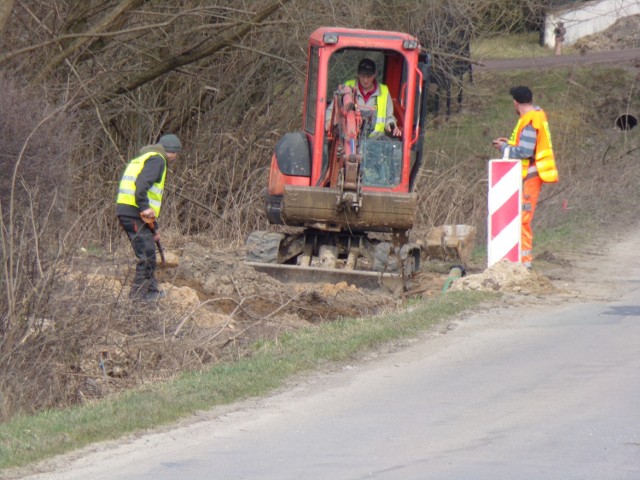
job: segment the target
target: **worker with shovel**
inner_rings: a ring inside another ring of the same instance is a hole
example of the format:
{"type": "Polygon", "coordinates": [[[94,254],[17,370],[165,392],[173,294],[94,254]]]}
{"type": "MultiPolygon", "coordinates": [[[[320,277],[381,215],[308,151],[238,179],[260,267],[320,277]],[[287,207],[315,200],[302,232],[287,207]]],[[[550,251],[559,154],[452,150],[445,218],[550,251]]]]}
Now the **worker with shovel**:
{"type": "Polygon", "coordinates": [[[166,134],[160,138],[159,143],[145,146],[140,150],[139,155],[130,161],[125,170],[119,185],[116,211],[119,221],[130,241],[137,260],[136,270],[129,297],[133,300],[155,301],[166,296],[165,292],[160,290],[155,277],[156,263],[156,243],[159,247],[160,238],[157,222],[160,212],[168,162],[174,161],[183,146],[175,134],[166,134]]]}

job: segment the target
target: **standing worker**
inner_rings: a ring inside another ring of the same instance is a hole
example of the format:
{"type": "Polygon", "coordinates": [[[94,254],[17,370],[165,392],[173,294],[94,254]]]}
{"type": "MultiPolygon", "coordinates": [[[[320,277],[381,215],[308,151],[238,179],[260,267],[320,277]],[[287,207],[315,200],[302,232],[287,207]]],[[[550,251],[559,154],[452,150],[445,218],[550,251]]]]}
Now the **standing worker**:
{"type": "Polygon", "coordinates": [[[160,138],[159,143],[145,146],[140,150],[139,155],[130,161],[125,170],[119,185],[116,212],[121,225],[128,236],[137,259],[136,270],[129,297],[134,300],[155,301],[166,296],[165,291],[160,291],[155,277],[156,263],[156,244],[160,238],[157,221],[160,212],[168,162],[174,161],[183,146],[175,134],[166,134],[160,138]]]}
{"type": "Polygon", "coordinates": [[[563,22],[559,22],[554,30],[555,42],[555,55],[562,55],[562,46],[565,39],[566,30],[564,26],[563,22]]]}
{"type": "Polygon", "coordinates": [[[549,128],[546,115],[541,108],[532,104],[533,96],[532,92],[527,86],[517,86],[510,89],[510,94],[513,98],[516,113],[519,115],[519,119],[509,139],[499,138],[493,141],[493,146],[504,153],[505,148],[509,148],[509,159],[522,159],[522,172],[523,184],[522,188],[521,237],[521,262],[531,269],[532,259],[533,234],[531,224],[543,182],[548,183],[558,182],[558,173],[556,167],[549,128]]]}

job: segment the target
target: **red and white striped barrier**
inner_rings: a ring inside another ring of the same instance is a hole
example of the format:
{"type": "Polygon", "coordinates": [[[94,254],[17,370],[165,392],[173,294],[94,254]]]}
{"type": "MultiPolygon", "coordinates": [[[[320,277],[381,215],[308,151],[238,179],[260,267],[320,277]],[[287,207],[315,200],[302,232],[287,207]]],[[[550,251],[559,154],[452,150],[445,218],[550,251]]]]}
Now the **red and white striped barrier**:
{"type": "Polygon", "coordinates": [[[522,189],[521,160],[510,160],[506,158],[509,153],[505,153],[505,158],[492,160],[489,161],[488,224],[488,267],[503,259],[507,259],[514,262],[520,262],[521,222],[521,193],[522,189]]]}

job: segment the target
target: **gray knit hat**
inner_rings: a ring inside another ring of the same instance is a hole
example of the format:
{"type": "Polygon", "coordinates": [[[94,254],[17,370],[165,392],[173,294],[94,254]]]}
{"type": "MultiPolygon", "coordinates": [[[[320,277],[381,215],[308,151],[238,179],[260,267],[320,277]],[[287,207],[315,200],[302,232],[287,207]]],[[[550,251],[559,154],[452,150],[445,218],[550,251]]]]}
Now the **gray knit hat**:
{"type": "Polygon", "coordinates": [[[176,135],[172,134],[166,134],[160,138],[159,142],[165,149],[166,153],[176,153],[182,151],[182,146],[180,141],[176,135]]]}

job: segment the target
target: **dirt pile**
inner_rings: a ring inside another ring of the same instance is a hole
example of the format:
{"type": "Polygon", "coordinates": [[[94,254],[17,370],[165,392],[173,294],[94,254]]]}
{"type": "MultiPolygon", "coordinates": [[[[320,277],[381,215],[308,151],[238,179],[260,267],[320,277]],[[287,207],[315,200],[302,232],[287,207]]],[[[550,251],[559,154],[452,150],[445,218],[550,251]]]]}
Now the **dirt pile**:
{"type": "Polygon", "coordinates": [[[616,50],[640,47],[640,15],[633,15],[627,17],[621,18],[608,28],[601,32],[580,38],[575,42],[574,46],[582,52],[590,51],[603,51],[616,50]]]}
{"type": "Polygon", "coordinates": [[[554,286],[548,278],[533,270],[530,270],[522,264],[516,263],[505,260],[498,262],[481,273],[469,275],[455,280],[448,291],[474,290],[478,291],[499,292],[532,295],[549,294],[554,292],[554,286]]]}
{"type": "MultiPolygon", "coordinates": [[[[204,245],[192,242],[179,251],[180,263],[176,268],[170,268],[160,274],[163,279],[174,286],[187,287],[193,289],[201,303],[208,302],[217,310],[229,314],[231,305],[242,305],[242,311],[251,310],[252,314],[259,317],[267,316],[277,318],[284,313],[294,314],[303,322],[319,322],[332,319],[377,313],[382,308],[396,304],[389,292],[370,292],[345,284],[285,284],[244,264],[243,252],[231,251],[213,251],[204,245]]],[[[236,312],[235,316],[242,317],[241,312],[236,312]]]]}
{"type": "MultiPolygon", "coordinates": [[[[168,297],[153,304],[129,301],[128,294],[135,266],[128,250],[123,247],[117,257],[101,257],[83,252],[75,258],[64,272],[58,299],[69,304],[69,313],[80,294],[89,295],[96,300],[73,314],[73,325],[69,324],[66,335],[74,335],[74,351],[60,358],[55,370],[63,379],[69,403],[81,402],[146,383],[165,380],[183,371],[196,370],[218,362],[241,357],[247,353],[255,342],[275,339],[284,332],[342,318],[368,316],[397,308],[399,300],[391,292],[363,290],[343,282],[336,284],[284,284],[244,264],[242,252],[201,242],[169,239],[165,246],[166,263],[158,268],[158,278],[168,297]]],[[[56,333],[39,328],[34,334],[44,335],[56,333]]]]}

